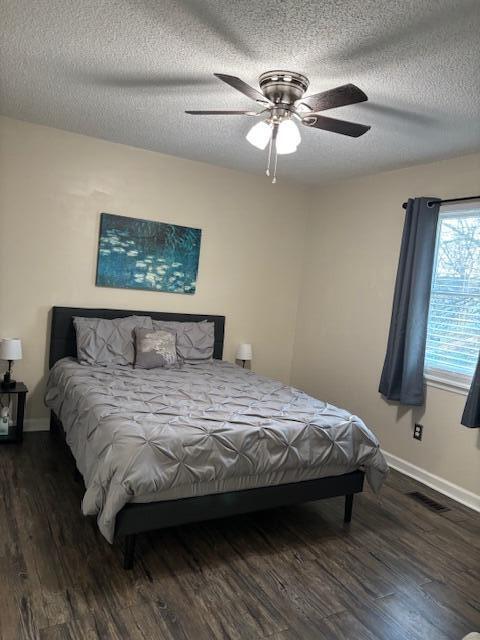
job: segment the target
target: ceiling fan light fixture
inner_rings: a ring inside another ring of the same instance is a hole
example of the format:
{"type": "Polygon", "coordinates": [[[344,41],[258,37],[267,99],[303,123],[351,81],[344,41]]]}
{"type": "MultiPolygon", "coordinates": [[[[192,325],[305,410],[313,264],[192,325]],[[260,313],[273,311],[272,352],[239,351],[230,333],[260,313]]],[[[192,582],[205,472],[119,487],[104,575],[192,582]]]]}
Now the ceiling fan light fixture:
{"type": "Polygon", "coordinates": [[[293,120],[290,119],[282,121],[279,125],[278,132],[276,139],[276,150],[279,155],[284,155],[294,153],[301,141],[300,133],[297,126],[293,120]]]}
{"type": "Polygon", "coordinates": [[[262,121],[255,124],[249,131],[246,136],[247,141],[258,149],[263,150],[265,149],[269,142],[272,134],[272,125],[264,121],[262,121]]]}
{"type": "Polygon", "coordinates": [[[252,87],[238,77],[221,73],[213,74],[220,80],[261,106],[261,111],[241,110],[189,110],[185,112],[194,115],[242,115],[263,118],[253,126],[246,135],[247,141],[260,150],[268,148],[265,174],[272,177],[272,183],[276,183],[276,176],[278,155],[293,154],[302,140],[296,121],[311,129],[317,129],[356,138],[366,133],[372,127],[325,116],[321,112],[366,101],[368,96],[355,85],[350,83],[312,95],[305,95],[309,86],[309,80],[304,74],[285,70],[272,70],[261,74],[258,80],[260,90],[252,87]]]}

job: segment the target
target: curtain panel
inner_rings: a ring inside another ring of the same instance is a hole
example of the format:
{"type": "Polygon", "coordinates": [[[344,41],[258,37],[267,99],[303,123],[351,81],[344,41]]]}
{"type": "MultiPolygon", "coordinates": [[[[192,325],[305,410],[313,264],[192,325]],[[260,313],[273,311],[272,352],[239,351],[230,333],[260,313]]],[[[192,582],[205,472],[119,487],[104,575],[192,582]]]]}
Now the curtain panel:
{"type": "Polygon", "coordinates": [[[462,417],[461,422],[464,426],[472,428],[480,428],[480,353],[479,358],[473,378],[462,417]]]}
{"type": "Polygon", "coordinates": [[[379,387],[379,392],[388,400],[396,401],[406,405],[424,405],[424,365],[430,293],[435,249],[436,233],[440,203],[439,198],[429,197],[408,199],[395,287],[391,320],[386,354],[379,387]]]}

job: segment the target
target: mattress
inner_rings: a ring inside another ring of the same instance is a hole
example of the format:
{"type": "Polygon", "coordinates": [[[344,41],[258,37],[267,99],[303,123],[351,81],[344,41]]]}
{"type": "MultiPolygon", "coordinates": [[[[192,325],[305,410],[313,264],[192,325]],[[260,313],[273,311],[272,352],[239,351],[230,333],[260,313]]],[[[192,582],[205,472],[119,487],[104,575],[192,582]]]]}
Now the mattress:
{"type": "Polygon", "coordinates": [[[388,471],[376,437],[358,417],[345,410],[316,399],[297,389],[223,361],[184,366],[180,369],[161,369],[145,370],[121,365],[110,367],[82,365],[72,358],[63,358],[50,370],[45,401],[63,423],[67,441],[86,484],[82,507],[84,515],[97,515],[99,529],[108,541],[113,541],[116,515],[126,503],[168,500],[289,483],[342,474],[362,468],[373,491],[378,491],[388,471]]]}

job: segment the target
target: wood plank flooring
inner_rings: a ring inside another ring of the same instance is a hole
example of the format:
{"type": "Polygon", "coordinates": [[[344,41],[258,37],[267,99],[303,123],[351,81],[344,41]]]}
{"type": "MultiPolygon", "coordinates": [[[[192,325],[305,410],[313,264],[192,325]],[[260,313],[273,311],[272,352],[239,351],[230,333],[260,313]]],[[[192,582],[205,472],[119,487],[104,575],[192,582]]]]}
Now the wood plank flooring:
{"type": "Polygon", "coordinates": [[[260,639],[281,640],[458,640],[471,631],[480,631],[480,515],[393,471],[379,498],[368,491],[356,498],[351,526],[342,524],[343,500],[339,498],[218,521],[180,527],[140,537],[137,544],[140,556],[132,573],[121,569],[121,546],[110,546],[97,531],[95,522],[80,515],[82,486],[73,480],[73,465],[63,445],[43,433],[26,434],[23,446],[0,446],[0,640],[89,640],[93,639],[164,640],[260,639]],[[418,489],[450,507],[450,511],[435,513],[405,494],[418,489]]]}

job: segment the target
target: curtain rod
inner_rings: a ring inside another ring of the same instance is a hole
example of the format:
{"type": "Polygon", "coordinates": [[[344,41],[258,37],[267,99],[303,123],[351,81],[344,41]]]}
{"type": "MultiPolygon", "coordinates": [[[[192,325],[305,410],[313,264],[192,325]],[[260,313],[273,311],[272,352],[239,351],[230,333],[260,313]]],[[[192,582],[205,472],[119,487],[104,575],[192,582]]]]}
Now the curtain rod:
{"type": "MultiPolygon", "coordinates": [[[[440,204],[450,203],[457,202],[473,200],[480,200],[480,195],[476,195],[478,196],[471,196],[465,197],[440,200],[440,204]]],[[[402,204],[403,209],[407,209],[407,201],[402,204]]],[[[433,202],[428,202],[429,207],[432,203],[433,202]]]]}

